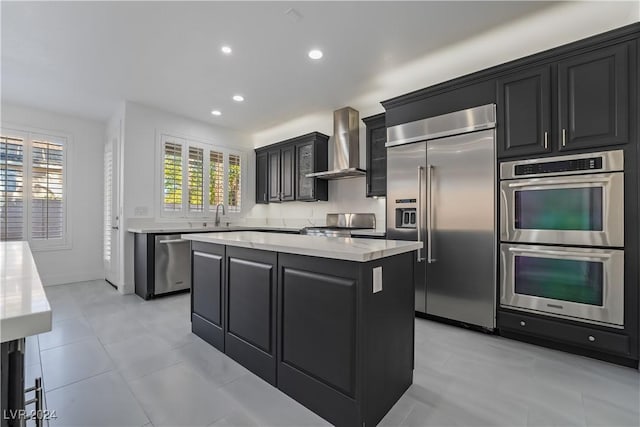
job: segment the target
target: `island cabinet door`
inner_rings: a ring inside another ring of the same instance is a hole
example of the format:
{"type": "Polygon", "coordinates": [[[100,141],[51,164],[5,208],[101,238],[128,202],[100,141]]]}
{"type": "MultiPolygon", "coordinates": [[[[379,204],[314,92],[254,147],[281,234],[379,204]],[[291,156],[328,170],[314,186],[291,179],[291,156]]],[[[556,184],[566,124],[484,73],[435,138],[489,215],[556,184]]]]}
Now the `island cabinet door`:
{"type": "Polygon", "coordinates": [[[277,253],[273,252],[233,247],[227,247],[226,270],[226,308],[226,325],[225,350],[226,354],[271,384],[276,385],[276,350],[275,346],[276,308],[276,273],[277,253]]]}
{"type": "Polygon", "coordinates": [[[358,399],[360,394],[357,384],[358,357],[357,308],[358,263],[285,254],[279,254],[278,275],[278,302],[279,306],[278,321],[278,388],[335,425],[359,425],[358,399]]]}
{"type": "Polygon", "coordinates": [[[223,294],[225,246],[195,242],[192,242],[192,290],[191,294],[192,328],[193,333],[197,335],[218,349],[224,352],[224,326],[223,321],[224,317],[223,294]]]}

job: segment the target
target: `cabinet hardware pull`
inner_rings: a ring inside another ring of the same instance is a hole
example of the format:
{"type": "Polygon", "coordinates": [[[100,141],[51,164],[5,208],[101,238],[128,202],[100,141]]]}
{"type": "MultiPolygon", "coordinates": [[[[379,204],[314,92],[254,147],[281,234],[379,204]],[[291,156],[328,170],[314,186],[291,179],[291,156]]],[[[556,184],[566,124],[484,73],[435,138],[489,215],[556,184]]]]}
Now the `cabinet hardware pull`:
{"type": "Polygon", "coordinates": [[[594,336],[590,335],[588,338],[589,341],[591,342],[595,342],[595,340],[596,340],[594,336]]]}
{"type": "Polygon", "coordinates": [[[544,148],[547,149],[548,149],[548,133],[546,130],[544,133],[544,148]]]}
{"type": "MultiPolygon", "coordinates": [[[[423,167],[419,165],[418,170],[418,187],[417,208],[416,212],[417,226],[417,242],[422,244],[421,232],[422,200],[422,185],[423,167]]],[[[423,261],[424,259],[422,256],[422,248],[418,248],[416,252],[416,260],[418,263],[423,261]]]]}
{"type": "Polygon", "coordinates": [[[434,166],[430,164],[427,164],[427,200],[428,204],[427,211],[428,216],[427,223],[427,263],[433,263],[437,261],[433,256],[432,232],[433,224],[433,212],[432,189],[432,185],[434,166]]]}
{"type": "Polygon", "coordinates": [[[520,321],[520,326],[524,327],[525,325],[526,327],[526,322],[524,321],[520,321]]]}
{"type": "Polygon", "coordinates": [[[565,147],[566,145],[566,129],[563,128],[562,131],[562,146],[565,147]]]}

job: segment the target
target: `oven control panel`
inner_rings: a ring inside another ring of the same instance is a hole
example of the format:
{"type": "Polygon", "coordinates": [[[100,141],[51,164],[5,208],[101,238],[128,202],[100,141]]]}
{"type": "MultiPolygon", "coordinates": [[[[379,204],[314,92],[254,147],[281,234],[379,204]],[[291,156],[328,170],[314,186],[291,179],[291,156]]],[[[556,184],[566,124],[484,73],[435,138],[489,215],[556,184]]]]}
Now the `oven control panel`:
{"type": "Polygon", "coordinates": [[[593,157],[589,158],[584,158],[568,160],[521,164],[515,166],[514,176],[530,175],[545,174],[576,171],[601,170],[603,167],[603,162],[602,157],[593,157]]]}

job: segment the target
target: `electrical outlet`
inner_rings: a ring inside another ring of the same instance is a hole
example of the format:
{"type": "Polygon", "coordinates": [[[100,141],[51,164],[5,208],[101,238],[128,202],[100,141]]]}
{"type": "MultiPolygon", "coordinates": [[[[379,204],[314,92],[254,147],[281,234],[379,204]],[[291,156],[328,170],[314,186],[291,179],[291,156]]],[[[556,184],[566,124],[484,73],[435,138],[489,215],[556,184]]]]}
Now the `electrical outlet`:
{"type": "Polygon", "coordinates": [[[373,290],[372,288],[373,293],[381,292],[382,290],[382,284],[383,280],[382,275],[383,271],[382,266],[378,267],[373,268],[373,290]]]}

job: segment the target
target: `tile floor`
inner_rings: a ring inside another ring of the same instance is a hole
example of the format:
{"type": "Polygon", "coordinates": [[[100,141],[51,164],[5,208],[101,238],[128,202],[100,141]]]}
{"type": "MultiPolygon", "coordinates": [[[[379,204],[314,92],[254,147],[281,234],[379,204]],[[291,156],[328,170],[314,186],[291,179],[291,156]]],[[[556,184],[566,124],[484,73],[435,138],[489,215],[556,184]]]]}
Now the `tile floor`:
{"type": "MultiPolygon", "coordinates": [[[[146,302],[134,295],[121,295],[103,280],[45,288],[53,309],[53,331],[28,339],[26,355],[27,381],[42,374],[46,392],[46,406],[58,415],[49,426],[305,426],[328,425],[325,421],[276,389],[270,386],[189,332],[189,294],[173,296],[146,302]]],[[[640,426],[640,374],[635,370],[514,341],[424,320],[416,319],[416,366],[413,385],[380,423],[385,426],[640,426]]]]}

